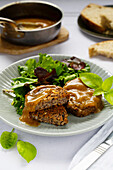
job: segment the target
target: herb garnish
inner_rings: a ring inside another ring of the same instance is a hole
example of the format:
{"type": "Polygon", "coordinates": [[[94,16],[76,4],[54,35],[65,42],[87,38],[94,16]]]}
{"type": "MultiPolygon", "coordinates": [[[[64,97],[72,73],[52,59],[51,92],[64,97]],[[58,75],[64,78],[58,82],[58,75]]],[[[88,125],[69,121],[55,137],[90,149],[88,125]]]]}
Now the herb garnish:
{"type": "Polygon", "coordinates": [[[98,95],[96,96],[103,94],[105,99],[112,105],[113,105],[113,90],[112,86],[113,82],[113,76],[112,76],[108,78],[103,81],[101,77],[96,74],[92,73],[80,73],[80,78],[84,84],[91,88],[95,89],[93,96],[94,95],[98,95]]]}
{"type": "Polygon", "coordinates": [[[17,140],[18,137],[16,133],[12,132],[14,131],[14,127],[11,132],[5,131],[3,132],[0,138],[0,142],[2,146],[4,149],[8,149],[12,147],[16,144],[17,140]]]}
{"type": "Polygon", "coordinates": [[[18,143],[17,140],[18,136],[17,133],[12,132],[14,131],[14,127],[11,132],[5,131],[1,134],[0,140],[1,146],[5,149],[9,149],[15,145],[16,143],[17,142],[17,149],[19,153],[28,163],[36,157],[37,153],[37,151],[34,145],[28,142],[26,142],[19,140],[18,143]]]}
{"type": "Polygon", "coordinates": [[[20,141],[17,142],[17,149],[19,153],[28,163],[36,157],[37,151],[35,147],[35,146],[28,142],[25,142],[20,140],[20,141]]]}

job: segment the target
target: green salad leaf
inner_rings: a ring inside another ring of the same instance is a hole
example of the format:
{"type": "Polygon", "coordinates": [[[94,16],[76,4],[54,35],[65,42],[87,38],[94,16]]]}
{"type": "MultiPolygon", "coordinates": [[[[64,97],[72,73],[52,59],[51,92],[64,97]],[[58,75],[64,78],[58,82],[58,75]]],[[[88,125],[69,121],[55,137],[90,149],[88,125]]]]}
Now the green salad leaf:
{"type": "Polygon", "coordinates": [[[22,115],[22,112],[25,105],[25,95],[17,93],[15,93],[15,96],[13,100],[12,105],[16,108],[17,114],[22,115]]]}
{"type": "Polygon", "coordinates": [[[11,132],[5,131],[1,134],[0,141],[1,145],[4,149],[8,149],[12,147],[16,144],[17,140],[18,137],[16,133],[12,132],[15,130],[13,128],[11,132]]]}
{"type": "Polygon", "coordinates": [[[25,142],[20,140],[17,142],[17,149],[19,153],[28,163],[36,157],[37,153],[36,147],[30,143],[29,142],[25,142]]]}
{"type": "Polygon", "coordinates": [[[37,64],[37,68],[38,66],[43,68],[47,70],[49,72],[51,72],[54,68],[56,71],[57,76],[61,75],[62,72],[63,74],[63,72],[68,70],[68,67],[61,62],[57,60],[52,60],[54,59],[50,56],[46,54],[38,54],[40,55],[39,60],[37,64]]]}
{"type": "Polygon", "coordinates": [[[62,86],[63,87],[67,81],[71,80],[77,77],[78,77],[78,73],[76,73],[72,70],[69,69],[67,72],[61,73],[63,74],[58,77],[59,78],[54,79],[53,84],[55,85],[62,86]]]}
{"type": "Polygon", "coordinates": [[[14,90],[14,89],[22,87],[27,84],[32,84],[38,82],[37,78],[33,79],[24,77],[19,77],[11,79],[15,82],[12,83],[13,88],[12,86],[12,90],[14,90]]]}
{"type": "Polygon", "coordinates": [[[22,111],[24,107],[25,99],[25,97],[26,93],[27,93],[35,87],[37,87],[32,84],[37,83],[38,79],[37,81],[37,78],[32,79],[34,78],[21,77],[18,77],[16,78],[11,79],[13,80],[12,85],[12,90],[14,91],[15,95],[14,99],[13,100],[12,105],[16,108],[17,114],[22,115],[22,111]]]}
{"type": "Polygon", "coordinates": [[[18,70],[20,75],[23,77],[32,78],[36,78],[36,76],[34,74],[34,70],[36,67],[36,60],[34,59],[29,59],[25,64],[24,66],[18,66],[18,70]]]}
{"type": "Polygon", "coordinates": [[[15,86],[14,91],[15,97],[13,99],[12,105],[16,108],[17,114],[22,115],[22,111],[24,107],[25,101],[25,96],[29,91],[30,90],[29,87],[22,86],[24,87],[20,87],[16,88],[15,86]]]}
{"type": "MultiPolygon", "coordinates": [[[[86,62],[86,64],[85,68],[84,68],[80,70],[74,70],[73,68],[69,68],[67,65],[62,62],[57,60],[52,60],[54,59],[50,56],[46,54],[41,54],[40,52],[39,56],[39,60],[36,64],[36,60],[34,59],[30,59],[26,62],[24,66],[18,66],[18,68],[19,74],[20,74],[22,78],[30,78],[35,80],[33,80],[26,82],[30,84],[34,83],[31,81],[34,81],[35,83],[36,77],[34,74],[34,70],[38,67],[40,67],[47,70],[50,74],[54,68],[56,70],[57,78],[56,77],[53,81],[53,84],[57,85],[62,86],[67,82],[65,81],[72,80],[74,78],[78,77],[79,74],[77,73],[84,72],[88,72],[90,71],[90,67],[86,62]]],[[[20,83],[17,82],[18,78],[16,78],[12,80],[16,81],[14,82],[15,86],[12,88],[17,87],[25,85],[24,84],[24,82],[21,82],[19,79],[20,83]]]]}

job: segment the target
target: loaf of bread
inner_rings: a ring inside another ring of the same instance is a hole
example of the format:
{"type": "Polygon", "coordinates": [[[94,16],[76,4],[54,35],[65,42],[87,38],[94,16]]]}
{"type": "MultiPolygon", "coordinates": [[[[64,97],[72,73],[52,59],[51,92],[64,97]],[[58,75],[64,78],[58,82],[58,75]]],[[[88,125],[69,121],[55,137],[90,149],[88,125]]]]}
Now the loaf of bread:
{"type": "Polygon", "coordinates": [[[109,58],[113,58],[113,40],[108,40],[106,41],[101,42],[91,45],[89,48],[89,56],[91,57],[100,55],[105,56],[109,58]]]}
{"type": "Polygon", "coordinates": [[[109,18],[112,18],[113,14],[113,8],[109,7],[106,7],[91,3],[92,4],[90,4],[84,8],[81,12],[81,15],[82,19],[87,26],[93,30],[101,33],[106,32],[106,29],[108,29],[107,25],[106,27],[105,16],[109,16],[107,17],[108,19],[110,14],[112,16],[109,18]]]}

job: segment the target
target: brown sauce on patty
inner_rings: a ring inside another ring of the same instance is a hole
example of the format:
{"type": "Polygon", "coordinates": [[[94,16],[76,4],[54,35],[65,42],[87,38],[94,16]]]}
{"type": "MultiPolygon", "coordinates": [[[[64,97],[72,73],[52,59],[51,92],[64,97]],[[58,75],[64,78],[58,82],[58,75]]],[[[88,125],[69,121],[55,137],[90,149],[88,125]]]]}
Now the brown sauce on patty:
{"type": "MultiPolygon", "coordinates": [[[[67,91],[61,87],[54,85],[40,85],[42,86],[38,86],[29,92],[25,95],[25,107],[24,107],[22,116],[20,118],[21,121],[26,123],[32,126],[37,125],[38,118],[37,120],[34,120],[32,116],[32,115],[36,113],[41,114],[45,117],[45,116],[50,115],[53,113],[44,115],[47,111],[49,107],[50,108],[58,105],[58,106],[66,103],[68,100],[68,98],[67,91]],[[46,112],[45,111],[46,108],[46,112]]],[[[52,119],[54,118],[54,122],[55,120],[54,116],[53,117],[46,118],[48,119],[47,122],[49,122],[49,119],[53,118],[52,119]]],[[[65,116],[67,114],[66,110],[65,112],[65,116]]],[[[43,122],[43,119],[39,119],[42,120],[43,122]]],[[[58,109],[60,107],[56,108],[58,109]]],[[[62,122],[65,123],[65,122],[66,121],[62,122]]],[[[59,112],[58,115],[60,114],[59,112]]],[[[50,121],[51,123],[51,119],[50,121]]],[[[63,110],[63,107],[62,108],[63,110]]],[[[56,114],[57,116],[57,113],[56,114]]]]}
{"type": "Polygon", "coordinates": [[[77,108],[76,107],[80,108],[81,111],[87,108],[91,107],[95,107],[95,109],[94,113],[100,112],[103,107],[101,99],[102,96],[101,95],[99,96],[93,96],[94,90],[95,89],[92,89],[86,86],[80,79],[81,78],[77,78],[75,79],[70,81],[66,83],[67,84],[63,87],[68,91],[69,96],[70,94],[68,105],[70,107],[73,109],[77,108]]]}

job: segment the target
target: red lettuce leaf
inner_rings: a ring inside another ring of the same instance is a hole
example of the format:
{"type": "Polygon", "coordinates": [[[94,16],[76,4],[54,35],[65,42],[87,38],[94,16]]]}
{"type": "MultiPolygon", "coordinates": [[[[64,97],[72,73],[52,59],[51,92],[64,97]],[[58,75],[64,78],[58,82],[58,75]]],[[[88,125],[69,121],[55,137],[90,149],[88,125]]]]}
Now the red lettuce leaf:
{"type": "Polygon", "coordinates": [[[52,84],[53,80],[57,77],[56,70],[54,69],[50,72],[49,72],[45,69],[41,67],[37,67],[34,71],[35,76],[38,78],[38,83],[41,84],[52,84]]]}

